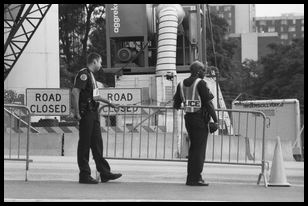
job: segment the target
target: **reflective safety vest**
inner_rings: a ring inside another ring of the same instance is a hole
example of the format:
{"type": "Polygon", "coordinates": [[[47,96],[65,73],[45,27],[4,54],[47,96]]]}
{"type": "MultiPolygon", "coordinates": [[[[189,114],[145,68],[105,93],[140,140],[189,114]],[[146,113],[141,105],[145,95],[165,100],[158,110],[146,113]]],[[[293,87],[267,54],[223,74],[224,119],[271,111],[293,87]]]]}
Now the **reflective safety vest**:
{"type": "Polygon", "coordinates": [[[182,101],[184,104],[184,111],[189,113],[193,113],[199,111],[201,108],[201,100],[197,87],[198,83],[202,80],[199,78],[197,78],[191,86],[184,86],[184,81],[180,82],[181,97],[182,101]]]}

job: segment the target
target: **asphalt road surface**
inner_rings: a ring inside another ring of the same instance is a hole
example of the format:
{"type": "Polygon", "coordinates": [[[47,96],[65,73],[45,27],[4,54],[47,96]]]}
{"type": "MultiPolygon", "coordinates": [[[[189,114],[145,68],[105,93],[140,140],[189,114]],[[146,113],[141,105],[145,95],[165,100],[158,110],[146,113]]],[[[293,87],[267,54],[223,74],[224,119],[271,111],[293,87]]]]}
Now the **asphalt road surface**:
{"type": "MultiPolygon", "coordinates": [[[[210,184],[208,187],[194,187],[185,185],[186,173],[186,162],[161,161],[122,160],[108,159],[113,172],[120,172],[124,175],[119,179],[105,183],[94,185],[78,184],[78,169],[76,157],[40,156],[32,156],[28,176],[28,181],[25,181],[25,162],[9,161],[4,161],[4,202],[75,202],[101,201],[110,202],[188,202],[192,201],[253,202],[304,202],[304,162],[284,162],[287,180],[291,185],[291,187],[264,187],[264,180],[258,186],[257,181],[261,168],[256,166],[212,164],[207,163],[204,165],[203,176],[206,182],[210,184]]],[[[92,171],[92,176],[95,177],[95,165],[92,159],[90,163],[92,171]]]]}

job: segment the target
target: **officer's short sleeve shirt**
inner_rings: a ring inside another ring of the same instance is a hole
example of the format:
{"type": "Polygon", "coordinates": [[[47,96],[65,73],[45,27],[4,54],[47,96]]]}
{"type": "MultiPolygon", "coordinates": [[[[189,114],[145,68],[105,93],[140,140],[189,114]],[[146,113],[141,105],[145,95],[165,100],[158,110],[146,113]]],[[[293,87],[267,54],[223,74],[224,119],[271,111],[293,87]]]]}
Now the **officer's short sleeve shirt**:
{"type": "Polygon", "coordinates": [[[75,78],[74,84],[74,88],[76,88],[80,89],[80,101],[87,101],[88,98],[92,98],[93,86],[92,87],[91,77],[89,71],[86,70],[88,69],[83,69],[79,71],[75,78]]]}
{"type": "Polygon", "coordinates": [[[200,81],[197,87],[198,87],[198,90],[203,104],[204,104],[210,101],[214,98],[214,95],[213,95],[208,87],[206,82],[204,81],[200,81]]]}

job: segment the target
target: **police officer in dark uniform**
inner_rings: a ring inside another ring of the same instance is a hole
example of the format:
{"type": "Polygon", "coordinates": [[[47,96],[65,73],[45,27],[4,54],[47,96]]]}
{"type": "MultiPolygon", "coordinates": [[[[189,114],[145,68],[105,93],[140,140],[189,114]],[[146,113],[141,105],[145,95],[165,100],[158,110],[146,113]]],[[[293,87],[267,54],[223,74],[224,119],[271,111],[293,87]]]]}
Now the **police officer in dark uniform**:
{"type": "Polygon", "coordinates": [[[101,182],[105,182],[116,179],[122,176],[122,174],[111,173],[109,164],[103,157],[103,144],[101,135],[100,122],[98,111],[99,101],[106,103],[112,107],[116,107],[116,105],[112,104],[109,100],[102,98],[99,93],[96,81],[93,74],[101,69],[101,56],[96,53],[90,53],[87,58],[87,67],[80,70],[76,76],[74,82],[74,86],[72,90],[72,97],[74,116],[79,122],[79,138],[77,152],[77,159],[80,172],[79,175],[79,183],[92,184],[98,184],[97,180],[91,177],[91,170],[89,166],[89,153],[91,149],[97,170],[100,174],[101,182]]]}
{"type": "Polygon", "coordinates": [[[214,97],[207,86],[206,82],[202,80],[204,78],[206,70],[204,64],[198,61],[194,61],[190,66],[191,76],[178,84],[176,92],[174,96],[174,109],[181,109],[181,103],[184,103],[185,117],[185,126],[190,140],[190,144],[188,157],[186,185],[197,186],[208,186],[209,184],[204,182],[201,175],[205,158],[206,148],[209,129],[209,122],[211,117],[214,122],[215,131],[218,127],[217,118],[212,101],[211,101],[214,97]]]}

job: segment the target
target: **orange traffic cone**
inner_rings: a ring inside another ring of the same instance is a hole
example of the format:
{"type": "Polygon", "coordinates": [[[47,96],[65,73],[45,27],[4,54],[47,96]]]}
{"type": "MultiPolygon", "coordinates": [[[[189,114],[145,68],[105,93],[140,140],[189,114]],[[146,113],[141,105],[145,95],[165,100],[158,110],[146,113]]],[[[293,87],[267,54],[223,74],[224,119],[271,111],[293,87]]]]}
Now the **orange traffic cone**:
{"type": "Polygon", "coordinates": [[[268,186],[276,186],[289,187],[290,185],[287,181],[286,175],[285,172],[283,158],[280,140],[280,138],[281,137],[277,136],[277,142],[275,147],[274,154],[270,175],[269,182],[268,186]]]}

